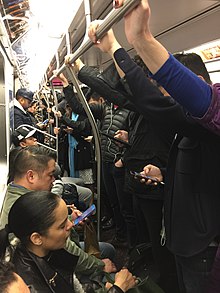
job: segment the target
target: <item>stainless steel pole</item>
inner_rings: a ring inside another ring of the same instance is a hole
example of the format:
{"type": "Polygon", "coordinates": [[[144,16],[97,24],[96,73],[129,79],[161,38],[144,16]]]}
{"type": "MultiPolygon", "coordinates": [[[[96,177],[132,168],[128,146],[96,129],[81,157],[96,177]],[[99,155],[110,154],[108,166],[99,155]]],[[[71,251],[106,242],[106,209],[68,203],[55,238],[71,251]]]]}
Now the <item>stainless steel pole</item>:
{"type": "MultiPolygon", "coordinates": [[[[98,39],[102,37],[113,25],[113,24],[117,22],[127,13],[140,3],[141,0],[127,0],[121,8],[117,9],[113,9],[106,17],[103,22],[98,29],[96,34],[98,39]]],[[[73,55],[72,60],[71,58],[70,63],[72,63],[75,61],[93,45],[93,44],[89,39],[83,43],[76,51],[73,55]]],[[[62,72],[63,72],[66,66],[64,63],[57,72],[56,74],[58,75],[62,72]]],[[[51,80],[56,77],[54,76],[53,76],[49,79],[51,80]]]]}

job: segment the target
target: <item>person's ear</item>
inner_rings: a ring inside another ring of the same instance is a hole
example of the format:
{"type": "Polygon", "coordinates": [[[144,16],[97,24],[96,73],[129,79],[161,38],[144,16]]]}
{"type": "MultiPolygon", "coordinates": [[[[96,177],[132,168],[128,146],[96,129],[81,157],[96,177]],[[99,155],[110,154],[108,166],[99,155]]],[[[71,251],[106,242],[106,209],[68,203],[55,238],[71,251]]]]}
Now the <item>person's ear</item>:
{"type": "Polygon", "coordinates": [[[22,141],[18,144],[22,147],[26,147],[27,146],[25,141],[22,141]]]}
{"type": "Polygon", "coordinates": [[[37,246],[41,246],[43,242],[42,239],[41,235],[39,233],[35,232],[33,232],[30,236],[30,240],[33,244],[37,246]]]}
{"type": "Polygon", "coordinates": [[[29,183],[33,183],[36,175],[36,174],[37,173],[32,170],[28,170],[26,173],[26,178],[29,183]]]}

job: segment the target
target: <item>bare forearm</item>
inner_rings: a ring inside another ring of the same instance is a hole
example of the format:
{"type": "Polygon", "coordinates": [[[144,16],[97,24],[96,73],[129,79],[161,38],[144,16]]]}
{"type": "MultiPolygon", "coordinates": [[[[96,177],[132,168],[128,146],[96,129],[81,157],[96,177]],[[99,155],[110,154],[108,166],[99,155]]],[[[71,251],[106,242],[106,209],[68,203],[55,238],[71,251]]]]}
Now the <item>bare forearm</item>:
{"type": "Polygon", "coordinates": [[[155,74],[162,66],[167,60],[169,57],[169,55],[166,49],[151,35],[145,35],[144,37],[137,39],[135,39],[132,45],[133,45],[138,54],[143,60],[144,62],[152,73],[153,74],[155,74]]]}

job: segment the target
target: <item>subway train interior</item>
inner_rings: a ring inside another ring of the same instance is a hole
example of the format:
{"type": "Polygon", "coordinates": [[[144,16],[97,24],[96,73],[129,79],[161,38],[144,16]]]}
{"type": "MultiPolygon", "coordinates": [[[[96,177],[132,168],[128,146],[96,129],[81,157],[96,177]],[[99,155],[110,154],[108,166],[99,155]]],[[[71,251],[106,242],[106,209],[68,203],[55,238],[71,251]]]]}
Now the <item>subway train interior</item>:
{"type": "MultiPolygon", "coordinates": [[[[13,98],[17,88],[27,85],[32,91],[39,91],[52,75],[52,71],[58,68],[63,64],[65,55],[69,52],[74,53],[81,45],[86,35],[86,26],[90,20],[99,19],[104,19],[113,9],[112,1],[67,1],[63,6],[53,1],[19,1],[2,1],[1,6],[1,94],[1,146],[0,150],[1,164],[1,177],[0,181],[1,191],[1,204],[3,199],[7,180],[8,164],[8,156],[10,148],[10,133],[13,129],[13,98]],[[64,19],[66,22],[64,27],[64,19]]],[[[214,83],[219,80],[220,63],[219,58],[219,24],[220,6],[219,1],[202,1],[198,0],[192,1],[187,0],[181,1],[150,1],[152,12],[151,21],[152,33],[171,53],[187,51],[202,52],[205,62],[214,83]]],[[[101,52],[93,46],[80,56],[87,65],[97,67],[102,71],[110,62],[108,55],[101,52]]],[[[135,54],[133,49],[129,46],[124,33],[123,18],[113,25],[116,36],[124,48],[131,54],[135,54]]]]}
{"type": "MultiPolygon", "coordinates": [[[[99,129],[86,100],[82,89],[87,86],[79,81],[73,71],[68,68],[64,61],[67,54],[72,54],[72,62],[80,58],[86,65],[97,69],[101,73],[107,69],[113,61],[107,53],[101,52],[90,40],[88,36],[88,29],[91,21],[99,19],[103,21],[97,33],[100,38],[112,27],[116,37],[122,46],[132,58],[137,54],[135,50],[127,41],[124,29],[124,15],[128,14],[133,8],[140,4],[141,0],[125,0],[123,6],[115,9],[112,0],[67,0],[63,1],[51,0],[0,0],[0,132],[0,211],[2,208],[7,188],[9,168],[9,153],[14,147],[12,140],[12,134],[15,130],[14,119],[14,105],[15,95],[18,89],[25,88],[30,91],[34,92],[34,98],[39,106],[41,102],[55,111],[59,109],[59,99],[63,92],[63,87],[61,82],[54,72],[64,73],[73,84],[75,92],[78,93],[80,102],[85,110],[91,129],[93,138],[91,143],[94,153],[93,158],[95,165],[93,172],[94,181],[92,190],[97,210],[97,237],[105,240],[108,234],[102,236],[102,221],[103,217],[102,208],[102,160],[100,136],[99,129]]],[[[170,53],[196,53],[200,55],[206,66],[213,84],[220,83],[220,0],[148,0],[151,8],[150,28],[153,35],[170,53]]],[[[53,120],[53,124],[37,130],[44,138],[41,142],[46,148],[51,149],[59,155],[59,134],[53,132],[53,127],[58,127],[59,122],[57,116],[52,117],[48,112],[46,118],[53,120]]],[[[37,118],[40,123],[44,122],[43,112],[38,105],[37,118]]],[[[125,258],[123,249],[117,257],[125,258]]],[[[71,177],[67,172],[65,176],[71,177]]],[[[188,291],[197,293],[199,291],[188,291]]]]}

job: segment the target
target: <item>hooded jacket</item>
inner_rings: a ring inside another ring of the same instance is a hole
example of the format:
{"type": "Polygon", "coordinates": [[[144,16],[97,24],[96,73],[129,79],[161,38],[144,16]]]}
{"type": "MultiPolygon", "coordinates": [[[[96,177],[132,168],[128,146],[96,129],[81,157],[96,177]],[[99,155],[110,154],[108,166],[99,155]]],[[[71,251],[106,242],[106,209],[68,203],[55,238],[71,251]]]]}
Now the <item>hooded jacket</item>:
{"type": "Polygon", "coordinates": [[[34,124],[28,112],[26,112],[19,102],[15,99],[14,100],[14,127],[15,129],[19,127],[20,125],[27,124],[33,126],[34,126],[34,124]]]}

